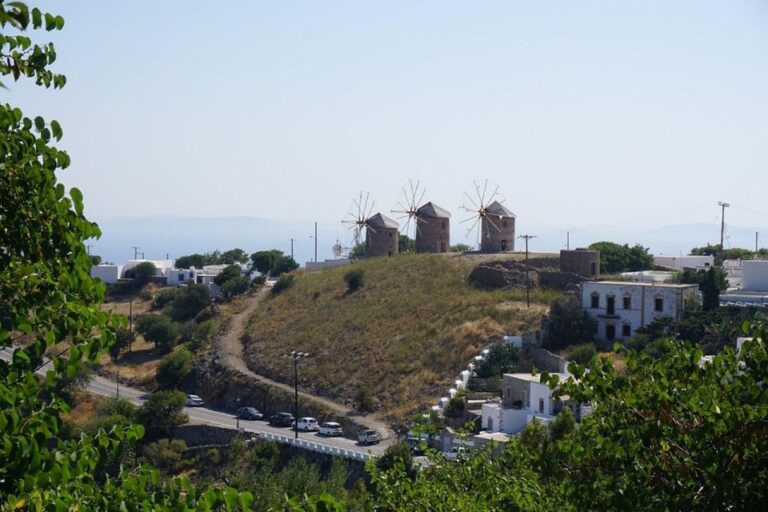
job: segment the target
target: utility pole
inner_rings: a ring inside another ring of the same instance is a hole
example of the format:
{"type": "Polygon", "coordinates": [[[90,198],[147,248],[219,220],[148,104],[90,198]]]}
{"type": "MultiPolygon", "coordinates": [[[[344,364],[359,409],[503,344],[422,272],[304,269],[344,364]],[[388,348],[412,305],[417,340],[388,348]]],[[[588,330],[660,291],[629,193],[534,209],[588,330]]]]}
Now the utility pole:
{"type": "Polygon", "coordinates": [[[318,244],[317,237],[317,222],[315,222],[314,225],[314,261],[318,263],[317,246],[317,242],[318,244]]]}
{"type": "Polygon", "coordinates": [[[567,250],[570,250],[570,234],[568,230],[567,233],[567,242],[566,246],[567,250]]]}
{"type": "Polygon", "coordinates": [[[718,205],[721,206],[721,221],[720,244],[720,250],[723,251],[724,249],[724,234],[725,224],[724,220],[725,208],[730,207],[730,204],[726,202],[718,202],[718,205]]]}
{"type": "Polygon", "coordinates": [[[293,351],[287,356],[293,359],[294,363],[294,417],[295,415],[294,423],[294,427],[295,439],[298,439],[298,368],[298,362],[300,358],[309,357],[309,353],[293,351]]]}
{"type": "Polygon", "coordinates": [[[293,260],[294,256],[294,239],[292,238],[290,239],[291,245],[291,257],[293,260]]]}
{"type": "Polygon", "coordinates": [[[135,261],[138,257],[138,250],[141,248],[137,246],[132,246],[132,247],[134,250],[134,259],[135,261]]]}
{"type": "Polygon", "coordinates": [[[90,251],[93,246],[94,245],[86,245],[87,250],[87,254],[90,255],[90,251]]]}
{"type": "Polygon", "coordinates": [[[525,254],[526,276],[526,302],[528,309],[530,306],[530,281],[528,265],[528,253],[529,255],[528,244],[529,240],[538,236],[533,235],[529,235],[521,235],[517,238],[521,238],[525,240],[525,254]]]}
{"type": "Polygon", "coordinates": [[[755,236],[755,259],[757,259],[758,247],[758,242],[759,232],[756,231],[755,236]]]}

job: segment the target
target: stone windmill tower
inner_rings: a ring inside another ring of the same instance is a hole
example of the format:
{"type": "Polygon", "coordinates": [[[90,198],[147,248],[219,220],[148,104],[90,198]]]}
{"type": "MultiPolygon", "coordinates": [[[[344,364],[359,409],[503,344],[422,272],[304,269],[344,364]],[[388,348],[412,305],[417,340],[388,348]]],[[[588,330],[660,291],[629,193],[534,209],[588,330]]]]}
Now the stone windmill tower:
{"type": "Polygon", "coordinates": [[[477,228],[479,251],[486,253],[514,251],[516,215],[502,205],[502,200],[498,199],[498,186],[493,187],[493,192],[489,194],[488,180],[483,183],[473,182],[474,193],[469,193],[465,191],[464,195],[471,205],[463,205],[462,209],[473,214],[468,218],[463,220],[462,223],[474,221],[467,231],[467,235],[477,228]]]}
{"type": "Polygon", "coordinates": [[[446,210],[431,202],[419,206],[426,191],[420,189],[420,184],[417,180],[416,186],[411,180],[409,184],[409,190],[403,189],[404,200],[399,203],[400,210],[392,210],[407,217],[406,228],[406,234],[412,219],[415,227],[415,242],[416,252],[425,253],[444,253],[449,251],[450,245],[450,213],[446,210]]]}
{"type": "Polygon", "coordinates": [[[399,226],[398,222],[385,216],[380,212],[367,219],[366,226],[366,245],[365,254],[367,257],[380,256],[394,256],[398,254],[399,240],[399,226]]]}

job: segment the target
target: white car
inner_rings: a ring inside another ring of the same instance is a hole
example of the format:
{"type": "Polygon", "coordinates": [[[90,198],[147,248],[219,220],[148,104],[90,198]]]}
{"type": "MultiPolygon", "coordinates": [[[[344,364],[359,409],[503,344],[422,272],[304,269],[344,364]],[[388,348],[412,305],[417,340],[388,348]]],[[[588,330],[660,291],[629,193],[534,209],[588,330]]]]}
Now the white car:
{"type": "Polygon", "coordinates": [[[325,436],[340,436],[344,433],[340,424],[335,422],[325,422],[319,425],[319,434],[325,436]]]}
{"type": "Polygon", "coordinates": [[[303,431],[307,432],[312,431],[319,431],[319,425],[317,419],[310,417],[303,417],[298,420],[296,428],[303,431]]]}
{"type": "Polygon", "coordinates": [[[192,407],[196,407],[204,405],[202,398],[197,395],[191,394],[186,396],[186,405],[192,407]]]}

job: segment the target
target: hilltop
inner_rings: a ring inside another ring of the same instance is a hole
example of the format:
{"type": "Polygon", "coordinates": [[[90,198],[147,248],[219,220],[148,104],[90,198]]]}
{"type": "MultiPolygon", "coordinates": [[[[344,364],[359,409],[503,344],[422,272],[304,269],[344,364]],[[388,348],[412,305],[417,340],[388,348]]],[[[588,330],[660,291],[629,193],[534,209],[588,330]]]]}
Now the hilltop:
{"type": "Polygon", "coordinates": [[[364,260],[345,267],[298,275],[290,288],[265,300],[250,318],[243,340],[246,364],[255,372],[285,383],[293,383],[293,367],[284,355],[293,350],[309,352],[312,356],[301,365],[300,382],[302,389],[363,410],[372,410],[392,421],[399,422],[418,408],[433,403],[443,395],[469,360],[486,347],[489,338],[507,334],[519,334],[539,324],[556,292],[532,291],[532,308],[526,309],[524,290],[481,291],[468,284],[467,277],[482,258],[453,255],[414,255],[364,260]],[[352,268],[364,271],[364,285],[358,291],[349,292],[342,276],[352,268]]]}

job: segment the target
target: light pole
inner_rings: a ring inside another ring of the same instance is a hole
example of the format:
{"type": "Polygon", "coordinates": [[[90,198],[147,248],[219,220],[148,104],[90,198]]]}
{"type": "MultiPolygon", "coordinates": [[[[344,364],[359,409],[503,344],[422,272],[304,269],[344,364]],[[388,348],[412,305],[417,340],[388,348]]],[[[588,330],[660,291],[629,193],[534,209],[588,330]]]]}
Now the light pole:
{"type": "Polygon", "coordinates": [[[294,428],[295,438],[298,439],[298,362],[300,358],[309,357],[309,353],[293,351],[287,356],[292,358],[294,362],[294,417],[295,415],[294,424],[294,428]]]}
{"type": "Polygon", "coordinates": [[[236,398],[236,428],[238,432],[240,431],[240,427],[239,420],[240,419],[239,414],[239,409],[240,397],[236,398]]]}
{"type": "Polygon", "coordinates": [[[721,224],[720,243],[720,247],[721,253],[724,249],[724,230],[725,226],[724,221],[725,208],[730,207],[730,204],[726,202],[718,202],[718,205],[721,206],[722,213],[721,214],[721,224]]]}

